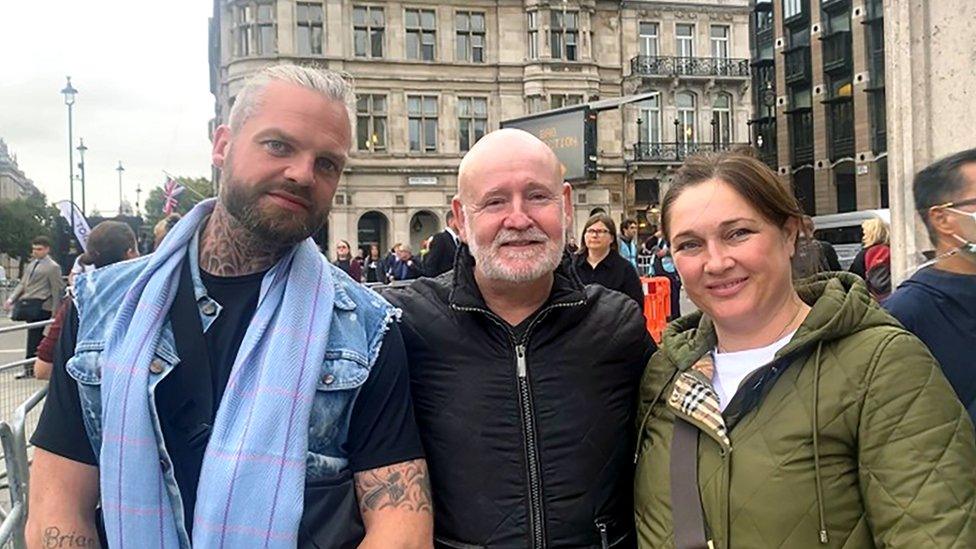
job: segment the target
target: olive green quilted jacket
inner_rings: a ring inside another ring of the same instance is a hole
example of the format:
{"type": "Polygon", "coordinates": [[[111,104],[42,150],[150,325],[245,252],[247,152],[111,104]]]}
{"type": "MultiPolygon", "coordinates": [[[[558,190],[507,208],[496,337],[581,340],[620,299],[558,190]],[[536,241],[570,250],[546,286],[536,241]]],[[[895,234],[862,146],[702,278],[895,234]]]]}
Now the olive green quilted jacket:
{"type": "Polygon", "coordinates": [[[812,310],[789,344],[778,353],[775,360],[746,378],[723,414],[688,397],[688,391],[711,391],[710,351],[716,343],[711,321],[697,313],[674,322],[665,333],[662,347],[651,360],[642,380],[635,494],[636,525],[641,548],[674,548],[669,470],[673,423],[676,413],[699,429],[698,480],[708,538],[716,548],[976,548],[976,454],[973,425],[926,347],[874,303],[860,278],[837,273],[811,279],[797,290],[812,310]]]}

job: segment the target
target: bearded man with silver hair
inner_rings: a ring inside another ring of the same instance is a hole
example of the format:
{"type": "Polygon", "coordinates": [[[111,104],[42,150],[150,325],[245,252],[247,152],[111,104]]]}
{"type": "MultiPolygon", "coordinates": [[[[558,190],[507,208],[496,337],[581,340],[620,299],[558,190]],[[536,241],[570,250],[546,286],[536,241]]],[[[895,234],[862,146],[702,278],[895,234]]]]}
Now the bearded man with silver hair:
{"type": "Polygon", "coordinates": [[[406,345],[416,416],[429,466],[435,510],[435,545],[439,547],[634,547],[633,528],[633,429],[638,383],[649,353],[654,349],[637,304],[625,295],[596,285],[585,286],[560,264],[572,213],[571,188],[562,178],[562,167],[553,152],[539,139],[521,130],[503,129],[484,136],[466,155],[459,166],[458,193],[451,204],[462,242],[452,272],[389,290],[383,295],[402,311],[401,327],[406,345]]]}

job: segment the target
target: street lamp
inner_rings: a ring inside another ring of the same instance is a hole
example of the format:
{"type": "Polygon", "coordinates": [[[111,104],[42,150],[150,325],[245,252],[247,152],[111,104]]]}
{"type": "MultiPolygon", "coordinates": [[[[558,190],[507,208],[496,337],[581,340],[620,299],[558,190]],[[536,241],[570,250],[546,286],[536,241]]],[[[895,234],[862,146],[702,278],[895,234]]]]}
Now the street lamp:
{"type": "Polygon", "coordinates": [[[679,142],[680,140],[679,127],[681,123],[679,119],[675,118],[673,122],[675,129],[674,136],[675,134],[675,159],[678,160],[680,159],[680,147],[679,142]]]}
{"type": "Polygon", "coordinates": [[[80,176],[82,196],[82,206],[81,210],[83,215],[87,215],[86,200],[85,168],[84,155],[88,148],[84,145],[83,138],[80,138],[80,143],[77,148],[80,158],[78,165],[80,172],[80,176]]]}
{"type": "Polygon", "coordinates": [[[74,189],[73,133],[73,105],[75,101],[75,97],[78,92],[71,84],[71,76],[66,76],[67,82],[65,87],[60,91],[64,96],[65,105],[68,107],[68,130],[69,134],[68,138],[69,152],[69,182],[70,190],[69,194],[71,205],[71,226],[69,230],[69,242],[73,240],[75,226],[74,189]]]}
{"type": "Polygon", "coordinates": [[[639,159],[643,156],[642,145],[642,128],[643,122],[642,117],[638,116],[636,121],[637,129],[637,149],[635,152],[635,159],[639,159]]]}
{"type": "Polygon", "coordinates": [[[120,217],[123,211],[123,203],[122,180],[122,172],[125,170],[120,160],[118,166],[116,170],[119,176],[119,206],[118,211],[120,217]]]}

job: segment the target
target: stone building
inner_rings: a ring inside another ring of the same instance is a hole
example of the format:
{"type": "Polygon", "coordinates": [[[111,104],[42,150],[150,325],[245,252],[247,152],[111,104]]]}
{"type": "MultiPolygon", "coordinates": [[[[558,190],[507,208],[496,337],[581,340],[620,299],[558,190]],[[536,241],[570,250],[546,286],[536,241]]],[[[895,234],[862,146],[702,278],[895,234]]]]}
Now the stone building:
{"type": "Polygon", "coordinates": [[[224,122],[243,81],[252,72],[270,63],[299,63],[346,71],[355,77],[357,100],[351,114],[356,141],[329,219],[327,241],[346,239],[356,247],[376,242],[383,250],[400,241],[418,249],[421,241],[442,228],[456,188],[456,168],[465,151],[485,133],[499,127],[501,122],[541,111],[640,93],[658,93],[644,102],[601,112],[598,116],[597,169],[594,179],[574,183],[574,218],[578,227],[597,208],[619,219],[625,215],[654,216],[659,195],[672,170],[688,152],[749,141],[747,121],[751,119],[748,0],[642,1],[565,0],[436,0],[396,1],[215,0],[211,29],[211,89],[216,99],[215,124],[224,122]]]}
{"type": "Polygon", "coordinates": [[[881,0],[755,0],[752,22],[755,39],[752,52],[754,117],[751,121],[753,139],[763,159],[789,182],[807,213],[815,215],[888,207],[888,178],[886,121],[884,13],[881,0]]]}
{"type": "Polygon", "coordinates": [[[3,139],[0,139],[0,201],[5,201],[25,198],[31,195],[40,193],[31,180],[27,178],[23,171],[18,167],[16,156],[10,152],[6,143],[3,139]]]}

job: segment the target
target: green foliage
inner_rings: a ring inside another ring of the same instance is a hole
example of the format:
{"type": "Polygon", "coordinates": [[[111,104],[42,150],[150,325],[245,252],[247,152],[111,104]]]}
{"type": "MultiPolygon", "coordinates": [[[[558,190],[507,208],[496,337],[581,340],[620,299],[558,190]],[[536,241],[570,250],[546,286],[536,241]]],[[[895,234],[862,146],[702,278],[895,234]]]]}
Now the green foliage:
{"type": "MultiPolygon", "coordinates": [[[[201,200],[214,196],[213,190],[210,180],[205,178],[176,177],[176,181],[186,188],[178,197],[175,212],[184,215],[201,200]]],[[[164,186],[161,184],[151,190],[145,202],[146,225],[151,227],[164,217],[162,210],[165,203],[164,186]]]]}
{"type": "Polygon", "coordinates": [[[46,197],[39,193],[26,198],[0,202],[0,253],[5,253],[13,257],[26,258],[30,256],[32,239],[37,236],[44,235],[55,240],[59,215],[58,209],[46,203],[46,197]]]}

